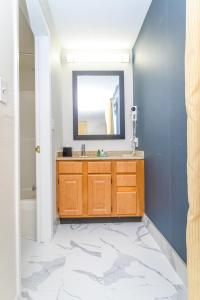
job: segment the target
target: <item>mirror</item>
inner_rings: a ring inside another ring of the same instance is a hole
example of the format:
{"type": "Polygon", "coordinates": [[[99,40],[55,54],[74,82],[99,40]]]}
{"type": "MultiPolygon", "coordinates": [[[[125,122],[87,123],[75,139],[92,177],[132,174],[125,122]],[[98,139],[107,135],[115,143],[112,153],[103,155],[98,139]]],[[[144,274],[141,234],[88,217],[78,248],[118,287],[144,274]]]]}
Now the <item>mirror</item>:
{"type": "Polygon", "coordinates": [[[73,134],[75,140],[120,139],[125,139],[124,112],[124,71],[73,71],[73,120],[74,130],[73,134]]]}

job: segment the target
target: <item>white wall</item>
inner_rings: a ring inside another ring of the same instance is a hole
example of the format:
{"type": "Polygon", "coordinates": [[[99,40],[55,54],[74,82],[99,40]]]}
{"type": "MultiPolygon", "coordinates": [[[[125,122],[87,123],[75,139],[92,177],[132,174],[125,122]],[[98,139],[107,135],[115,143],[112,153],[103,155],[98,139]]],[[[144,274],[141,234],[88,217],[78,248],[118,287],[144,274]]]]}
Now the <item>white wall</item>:
{"type": "Polygon", "coordinates": [[[16,111],[18,102],[16,97],[17,65],[16,59],[17,51],[17,12],[18,9],[16,1],[12,0],[0,1],[0,38],[1,42],[0,53],[0,75],[6,79],[8,86],[8,92],[7,94],[8,102],[7,106],[0,104],[0,299],[5,300],[11,300],[15,298],[17,293],[17,273],[18,249],[16,236],[18,236],[17,213],[16,203],[18,199],[16,184],[18,176],[17,173],[17,157],[16,153],[17,148],[15,142],[17,143],[16,136],[17,130],[16,128],[17,124],[15,116],[17,117],[16,111]]]}
{"type": "Polygon", "coordinates": [[[107,151],[112,150],[130,150],[130,138],[131,140],[133,129],[132,131],[131,113],[130,109],[133,104],[133,81],[132,64],[122,64],[120,63],[99,65],[91,63],[86,65],[80,64],[63,64],[62,83],[62,89],[63,95],[62,99],[63,109],[63,146],[72,146],[74,150],[80,150],[81,144],[86,143],[86,150],[97,150],[98,148],[102,148],[107,151]],[[73,141],[73,111],[72,88],[72,71],[77,71],[80,70],[124,70],[125,98],[125,140],[116,140],[94,141],[73,141]]]}

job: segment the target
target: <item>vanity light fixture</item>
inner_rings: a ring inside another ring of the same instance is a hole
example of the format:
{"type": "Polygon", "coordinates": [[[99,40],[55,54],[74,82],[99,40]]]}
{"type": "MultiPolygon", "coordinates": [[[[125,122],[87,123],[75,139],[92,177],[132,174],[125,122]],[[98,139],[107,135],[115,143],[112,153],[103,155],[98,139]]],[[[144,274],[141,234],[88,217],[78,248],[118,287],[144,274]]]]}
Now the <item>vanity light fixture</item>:
{"type": "Polygon", "coordinates": [[[70,52],[67,51],[63,53],[63,58],[62,56],[63,63],[129,63],[130,61],[130,54],[127,52],[114,52],[116,51],[110,52],[112,51],[106,52],[81,52],[73,51],[75,52],[69,51],[70,52]]]}

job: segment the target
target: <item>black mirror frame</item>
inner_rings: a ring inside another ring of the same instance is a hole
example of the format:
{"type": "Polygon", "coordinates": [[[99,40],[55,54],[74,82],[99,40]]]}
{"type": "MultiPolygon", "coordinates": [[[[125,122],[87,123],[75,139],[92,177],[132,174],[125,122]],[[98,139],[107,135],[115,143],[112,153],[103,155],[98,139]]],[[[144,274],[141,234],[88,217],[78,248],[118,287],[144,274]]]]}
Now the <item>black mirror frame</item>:
{"type": "Polygon", "coordinates": [[[108,140],[125,139],[125,121],[124,100],[124,71],[72,71],[72,75],[73,101],[73,136],[74,140],[108,140]],[[79,135],[78,132],[78,111],[77,100],[78,102],[77,95],[77,77],[80,76],[117,76],[119,77],[120,99],[120,134],[116,135],[79,135]]]}

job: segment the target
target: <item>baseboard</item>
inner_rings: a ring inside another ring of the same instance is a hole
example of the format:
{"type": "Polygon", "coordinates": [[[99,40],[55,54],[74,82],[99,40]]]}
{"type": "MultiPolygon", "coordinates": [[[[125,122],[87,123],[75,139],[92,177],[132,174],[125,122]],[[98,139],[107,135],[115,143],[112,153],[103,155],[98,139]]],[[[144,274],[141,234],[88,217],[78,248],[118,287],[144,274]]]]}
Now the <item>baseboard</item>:
{"type": "Polygon", "coordinates": [[[53,226],[53,230],[54,234],[56,233],[58,225],[60,224],[60,221],[58,217],[56,218],[55,218],[53,226]]]}
{"type": "Polygon", "coordinates": [[[149,216],[144,215],[143,220],[143,222],[161,249],[174,269],[181,279],[186,287],[187,287],[187,268],[185,263],[177,253],[171,245],[163,235],[157,228],[154,224],[148,217],[149,216]]]}
{"type": "Polygon", "coordinates": [[[106,223],[131,222],[141,222],[142,220],[142,218],[140,217],[93,217],[91,218],[60,218],[60,224],[74,224],[91,223],[106,223]]]}

